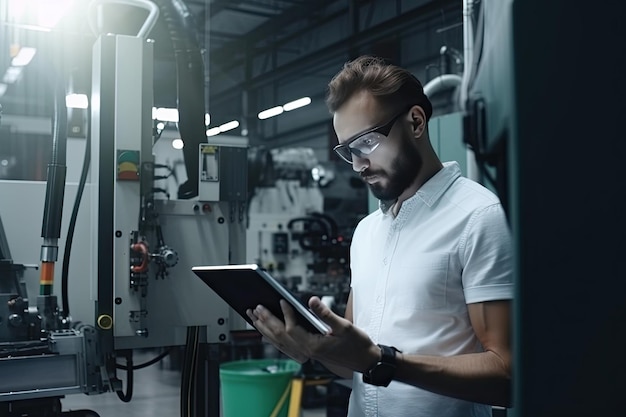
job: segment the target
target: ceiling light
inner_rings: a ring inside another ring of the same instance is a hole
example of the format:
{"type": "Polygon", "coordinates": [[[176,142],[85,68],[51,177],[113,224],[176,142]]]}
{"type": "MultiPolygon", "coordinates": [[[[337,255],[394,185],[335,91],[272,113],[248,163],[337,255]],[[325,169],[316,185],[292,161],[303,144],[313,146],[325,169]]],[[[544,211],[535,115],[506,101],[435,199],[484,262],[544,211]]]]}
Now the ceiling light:
{"type": "Polygon", "coordinates": [[[184,142],[179,138],[172,140],[172,147],[175,149],[183,149],[184,147],[184,142]]]}
{"type": "Polygon", "coordinates": [[[234,120],[223,124],[218,127],[214,127],[206,131],[206,135],[209,136],[214,136],[220,133],[222,133],[236,128],[239,126],[239,122],[236,120],[234,120]]]}
{"type": "Polygon", "coordinates": [[[239,126],[239,122],[237,120],[233,120],[233,121],[228,122],[219,126],[220,133],[221,132],[223,132],[231,130],[236,128],[239,126]]]}
{"type": "Polygon", "coordinates": [[[220,128],[218,127],[213,127],[215,128],[208,129],[206,132],[206,136],[214,136],[220,133],[220,128]]]}
{"type": "Polygon", "coordinates": [[[165,122],[171,122],[178,123],[179,117],[178,110],[175,108],[157,108],[153,110],[153,119],[165,122]]]}
{"type": "Polygon", "coordinates": [[[283,107],[281,106],[277,106],[260,112],[259,114],[258,112],[258,118],[262,120],[265,119],[276,116],[282,113],[283,111],[283,107]]]}
{"type": "Polygon", "coordinates": [[[285,111],[290,111],[298,108],[303,107],[311,103],[311,101],[310,97],[304,97],[287,103],[283,105],[284,112],[285,111]]]}
{"type": "Polygon", "coordinates": [[[1,83],[0,84],[0,97],[4,95],[8,87],[7,84],[1,83]]]}
{"type": "Polygon", "coordinates": [[[156,126],[159,131],[162,131],[165,127],[165,123],[161,122],[158,122],[156,126]]]}
{"type": "Polygon", "coordinates": [[[210,122],[210,115],[211,114],[207,113],[205,115],[205,126],[209,126],[210,122]]]}
{"type": "Polygon", "coordinates": [[[11,61],[11,65],[15,67],[25,66],[29,64],[36,52],[36,48],[28,47],[22,47],[17,54],[11,61]]]}
{"type": "Polygon", "coordinates": [[[66,108],[74,108],[87,109],[89,105],[88,97],[84,94],[70,94],[66,96],[66,108]]]}

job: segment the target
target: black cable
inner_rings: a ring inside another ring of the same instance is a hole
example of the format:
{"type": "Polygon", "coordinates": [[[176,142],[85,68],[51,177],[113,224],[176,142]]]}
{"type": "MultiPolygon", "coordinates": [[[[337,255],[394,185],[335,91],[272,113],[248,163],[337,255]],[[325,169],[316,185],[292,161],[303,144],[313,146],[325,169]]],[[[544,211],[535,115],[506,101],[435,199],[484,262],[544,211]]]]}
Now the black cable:
{"type": "Polygon", "coordinates": [[[314,217],[318,217],[323,219],[327,221],[327,222],[330,227],[330,237],[333,238],[337,237],[338,233],[338,225],[334,218],[324,213],[316,212],[309,214],[314,217]]]}
{"type": "Polygon", "coordinates": [[[164,238],[161,226],[162,225],[158,224],[156,225],[157,245],[160,247],[164,246],[165,244],[164,238]]]}
{"type": "Polygon", "coordinates": [[[197,155],[198,146],[206,140],[204,119],[205,111],[205,103],[204,90],[197,87],[204,84],[205,72],[205,65],[195,29],[196,25],[193,14],[183,0],[154,0],[160,10],[160,18],[166,25],[173,48],[175,59],[179,120],[178,129],[185,146],[182,151],[187,177],[187,181],[178,188],[178,199],[189,199],[198,195],[198,175],[199,161],[197,155]]]}
{"type": "MultiPolygon", "coordinates": [[[[158,362],[167,356],[171,353],[171,348],[163,352],[154,358],[144,363],[137,365],[133,366],[132,370],[137,370],[145,368],[154,364],[158,362]]],[[[119,369],[124,370],[128,370],[128,366],[127,366],[120,364],[116,364],[116,368],[119,369]]]]}
{"type": "Polygon", "coordinates": [[[126,389],[126,394],[121,390],[117,390],[116,393],[120,399],[122,401],[127,403],[131,401],[133,393],[133,384],[134,380],[133,375],[133,361],[132,356],[133,354],[131,349],[125,352],[127,372],[126,389]]]}
{"type": "Polygon", "coordinates": [[[190,386],[189,375],[191,372],[191,357],[190,350],[191,342],[192,338],[191,327],[187,327],[187,331],[185,349],[183,359],[183,364],[181,372],[180,406],[180,417],[185,417],[189,416],[188,398],[190,386]]]}
{"type": "MultiPolygon", "coordinates": [[[[53,83],[54,113],[52,121],[52,147],[50,159],[47,169],[46,189],[41,238],[47,239],[58,239],[61,234],[62,213],[66,174],[67,121],[66,93],[62,69],[58,69],[55,61],[51,59],[52,70],[47,72],[53,83]]],[[[45,261],[55,262],[57,259],[49,259],[45,261]]]]}
{"type": "Polygon", "coordinates": [[[290,220],[287,225],[287,229],[291,230],[293,228],[293,224],[299,222],[303,222],[305,225],[310,227],[313,224],[317,224],[323,230],[321,234],[329,235],[330,231],[329,228],[329,224],[320,217],[297,217],[290,220]]]}
{"type": "Polygon", "coordinates": [[[316,217],[299,217],[291,219],[286,226],[291,231],[293,228],[293,224],[299,222],[303,222],[305,230],[299,234],[298,243],[303,250],[320,251],[325,245],[323,242],[331,240],[330,230],[333,226],[332,221],[318,214],[316,217]],[[320,226],[320,230],[314,230],[311,228],[314,224],[320,226]]]}
{"type": "Polygon", "coordinates": [[[60,416],[67,417],[100,417],[100,415],[96,412],[92,410],[71,410],[67,411],[63,411],[60,416]]]}
{"type": "MultiPolygon", "coordinates": [[[[79,208],[86,182],[91,158],[91,117],[88,117],[88,123],[84,157],[81,175],[69,223],[63,258],[61,282],[62,286],[62,304],[63,314],[66,318],[70,316],[69,297],[68,293],[69,283],[68,274],[69,276],[69,267],[70,257],[73,240],[79,208]]],[[[88,109],[87,114],[91,114],[88,109]]]]}
{"type": "Polygon", "coordinates": [[[187,338],[186,342],[181,380],[180,409],[181,417],[191,417],[196,415],[196,386],[195,382],[198,351],[199,333],[199,326],[192,326],[187,328],[187,338]]]}
{"type": "Polygon", "coordinates": [[[196,402],[197,386],[196,382],[197,374],[197,360],[198,356],[199,336],[199,327],[194,325],[193,329],[192,352],[191,364],[190,383],[188,400],[189,402],[190,417],[196,416],[197,412],[196,402]]]}

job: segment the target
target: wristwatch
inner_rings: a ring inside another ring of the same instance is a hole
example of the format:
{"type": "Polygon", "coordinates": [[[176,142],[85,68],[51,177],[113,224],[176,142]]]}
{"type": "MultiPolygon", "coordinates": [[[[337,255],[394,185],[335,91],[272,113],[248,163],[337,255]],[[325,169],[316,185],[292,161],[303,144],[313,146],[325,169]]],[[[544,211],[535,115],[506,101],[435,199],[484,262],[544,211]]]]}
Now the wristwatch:
{"type": "Polygon", "coordinates": [[[400,351],[394,347],[378,344],[382,352],[382,358],[371,368],[363,373],[363,382],[374,385],[387,387],[394,377],[396,366],[396,352],[400,351]]]}

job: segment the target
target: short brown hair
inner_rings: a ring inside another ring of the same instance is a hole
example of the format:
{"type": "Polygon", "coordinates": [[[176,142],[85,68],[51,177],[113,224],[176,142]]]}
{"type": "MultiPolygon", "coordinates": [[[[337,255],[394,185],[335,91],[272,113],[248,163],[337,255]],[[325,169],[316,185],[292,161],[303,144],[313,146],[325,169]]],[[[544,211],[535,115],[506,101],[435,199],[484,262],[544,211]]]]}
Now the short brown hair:
{"type": "Polygon", "coordinates": [[[422,83],[406,69],[387,63],[381,58],[367,55],[345,63],[343,67],[328,84],[326,103],[331,113],[335,112],[358,91],[367,91],[379,100],[382,104],[397,107],[415,104],[421,106],[428,121],[432,114],[432,104],[424,93],[422,83]]]}

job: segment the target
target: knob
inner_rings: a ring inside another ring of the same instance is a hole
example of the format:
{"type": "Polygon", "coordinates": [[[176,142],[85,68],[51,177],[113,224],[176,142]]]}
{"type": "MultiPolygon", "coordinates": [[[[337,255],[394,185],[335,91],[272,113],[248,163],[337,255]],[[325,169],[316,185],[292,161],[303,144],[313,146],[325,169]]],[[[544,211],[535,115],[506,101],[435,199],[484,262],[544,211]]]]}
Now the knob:
{"type": "Polygon", "coordinates": [[[22,316],[21,316],[17,314],[10,314],[8,318],[8,323],[12,326],[16,327],[20,327],[23,323],[23,321],[22,316]]]}
{"type": "Polygon", "coordinates": [[[113,325],[113,321],[111,316],[106,314],[105,314],[98,316],[97,322],[98,326],[102,329],[107,330],[111,329],[113,325]]]}
{"type": "Polygon", "coordinates": [[[163,264],[167,267],[171,267],[175,266],[178,262],[179,258],[177,252],[170,248],[166,246],[160,248],[159,256],[163,264]]]}

